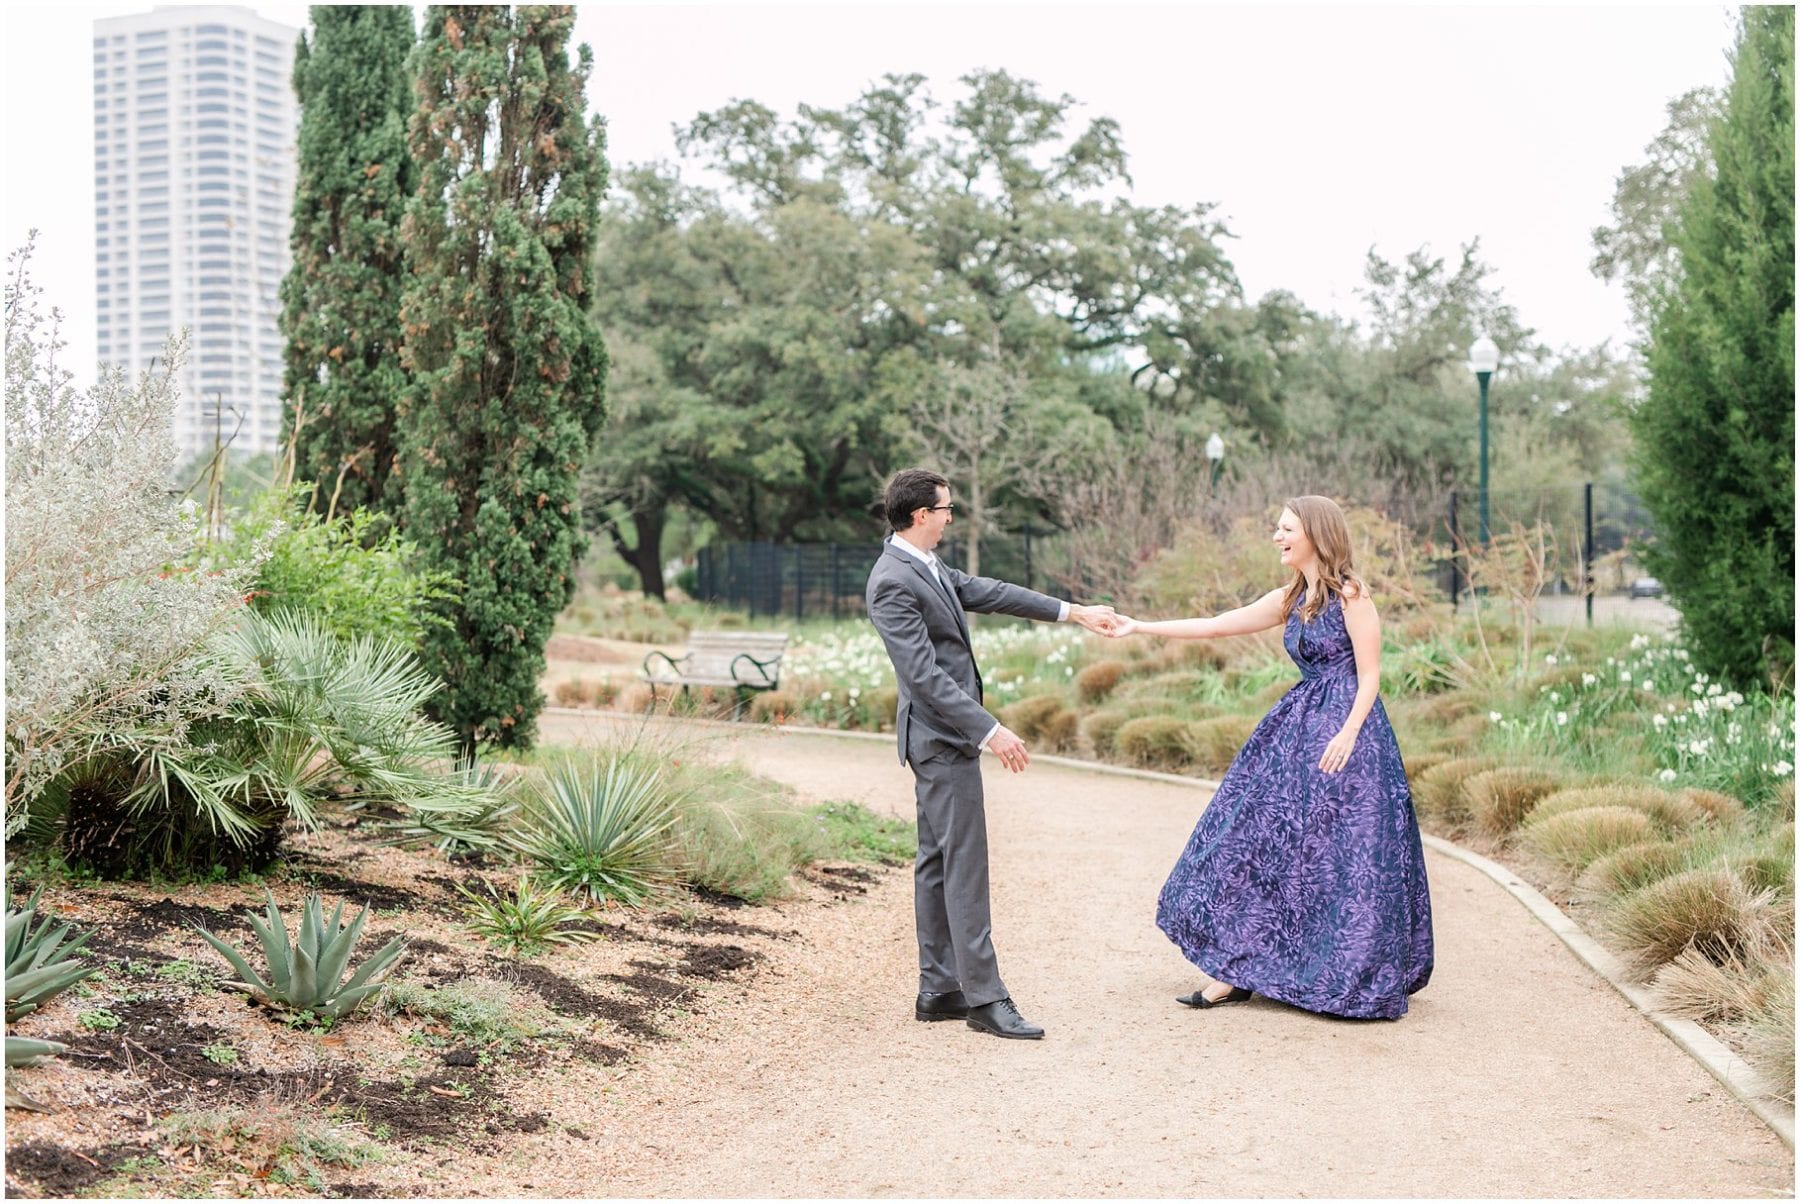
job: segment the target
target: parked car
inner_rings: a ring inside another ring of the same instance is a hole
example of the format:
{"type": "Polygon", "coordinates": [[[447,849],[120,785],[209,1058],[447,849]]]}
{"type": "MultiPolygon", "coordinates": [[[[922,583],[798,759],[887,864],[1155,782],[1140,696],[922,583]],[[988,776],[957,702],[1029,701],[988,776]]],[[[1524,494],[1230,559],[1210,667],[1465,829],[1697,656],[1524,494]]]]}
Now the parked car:
{"type": "Polygon", "coordinates": [[[1651,577],[1641,577],[1632,581],[1628,590],[1628,595],[1630,599],[1662,597],[1664,591],[1663,586],[1658,579],[1651,577]]]}

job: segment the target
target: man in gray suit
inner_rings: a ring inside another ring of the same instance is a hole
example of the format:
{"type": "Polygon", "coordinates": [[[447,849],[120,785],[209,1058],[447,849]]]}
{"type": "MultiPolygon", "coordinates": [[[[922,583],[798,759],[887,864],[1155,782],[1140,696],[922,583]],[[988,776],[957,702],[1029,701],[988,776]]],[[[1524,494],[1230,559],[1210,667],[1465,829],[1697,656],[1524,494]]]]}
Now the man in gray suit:
{"type": "Polygon", "coordinates": [[[920,986],[914,1014],[920,1020],[965,1019],[970,1027],[1007,1038],[1040,1039],[1044,1031],[1021,1017],[999,975],[991,937],[987,844],[980,753],[985,748],[1014,773],[1024,770],[1029,760],[1024,742],[982,707],[982,681],[973,657],[965,611],[1008,614],[1043,621],[1075,621],[1094,631],[1110,631],[1112,608],[1078,606],[999,580],[969,576],[941,563],[933,553],[955,513],[948,482],[938,473],[912,467],[895,474],[885,489],[884,507],[892,533],[869,577],[866,592],[867,611],[883,640],[895,669],[899,697],[896,724],[900,761],[911,764],[915,776],[918,822],[918,851],[915,869],[915,917],[920,959],[920,986]]]}

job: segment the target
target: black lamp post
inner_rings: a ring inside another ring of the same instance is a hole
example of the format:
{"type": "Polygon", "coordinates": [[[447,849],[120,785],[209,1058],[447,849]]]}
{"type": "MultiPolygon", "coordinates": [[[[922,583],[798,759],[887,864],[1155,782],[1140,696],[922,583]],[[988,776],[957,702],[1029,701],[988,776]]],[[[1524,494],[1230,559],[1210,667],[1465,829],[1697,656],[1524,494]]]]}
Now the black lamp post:
{"type": "Polygon", "coordinates": [[[1499,354],[1496,344],[1489,337],[1481,336],[1469,349],[1469,366],[1479,382],[1479,540],[1484,547],[1488,544],[1490,534],[1489,479],[1488,390],[1491,376],[1498,366],[1499,354]]]}

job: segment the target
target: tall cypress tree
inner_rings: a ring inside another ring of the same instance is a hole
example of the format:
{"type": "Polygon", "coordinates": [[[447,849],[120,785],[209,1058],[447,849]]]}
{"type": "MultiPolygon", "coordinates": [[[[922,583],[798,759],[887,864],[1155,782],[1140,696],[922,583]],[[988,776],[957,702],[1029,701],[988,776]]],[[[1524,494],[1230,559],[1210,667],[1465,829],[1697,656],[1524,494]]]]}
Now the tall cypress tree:
{"type": "Polygon", "coordinates": [[[1680,262],[1674,285],[1652,310],[1648,397],[1634,415],[1642,493],[1657,521],[1658,542],[1646,558],[1680,609],[1695,659],[1705,669],[1740,684],[1780,679],[1793,669],[1794,563],[1794,10],[1786,6],[1743,7],[1725,108],[1709,135],[1713,172],[1696,182],[1671,234],[1680,262]]]}
{"type": "Polygon", "coordinates": [[[411,11],[395,5],[317,6],[311,7],[312,40],[303,37],[297,49],[294,84],[301,107],[297,181],[291,236],[292,266],[282,285],[280,326],[286,342],[284,437],[293,440],[297,476],[317,483],[316,506],[325,509],[343,476],[337,511],[382,505],[393,464],[393,419],[406,378],[399,361],[403,247],[398,233],[418,175],[407,146],[406,121],[412,107],[408,59],[415,42],[411,11]],[[301,405],[299,431],[294,431],[296,401],[301,405]]]}
{"type": "Polygon", "coordinates": [[[411,273],[404,300],[405,360],[414,377],[399,418],[405,528],[429,558],[465,583],[454,627],[427,635],[425,659],[448,685],[438,702],[440,716],[461,732],[465,744],[530,745],[543,699],[537,688],[552,620],[572,595],[574,563],[585,545],[577,511],[577,478],[604,410],[605,350],[585,311],[598,205],[607,180],[602,120],[585,117],[584,87],[593,57],[584,45],[573,67],[567,53],[574,8],[563,6],[432,6],[415,60],[420,102],[409,131],[423,181],[405,222],[411,273]]]}

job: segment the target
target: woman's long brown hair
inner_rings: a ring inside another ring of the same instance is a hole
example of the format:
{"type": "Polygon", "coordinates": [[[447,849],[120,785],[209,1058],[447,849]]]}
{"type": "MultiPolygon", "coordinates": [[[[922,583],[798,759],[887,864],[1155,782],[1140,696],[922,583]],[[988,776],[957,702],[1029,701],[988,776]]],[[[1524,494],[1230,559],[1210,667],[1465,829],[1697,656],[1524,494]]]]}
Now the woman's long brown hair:
{"type": "MultiPolygon", "coordinates": [[[[1366,593],[1366,587],[1354,570],[1350,536],[1343,512],[1331,498],[1315,495],[1307,495],[1287,500],[1284,507],[1296,515],[1304,533],[1313,545],[1318,561],[1318,589],[1300,606],[1302,622],[1313,621],[1322,611],[1332,596],[1343,598],[1348,588],[1355,597],[1366,593]]],[[[1306,588],[1305,576],[1297,568],[1282,598],[1283,619],[1292,614],[1306,588]]]]}

